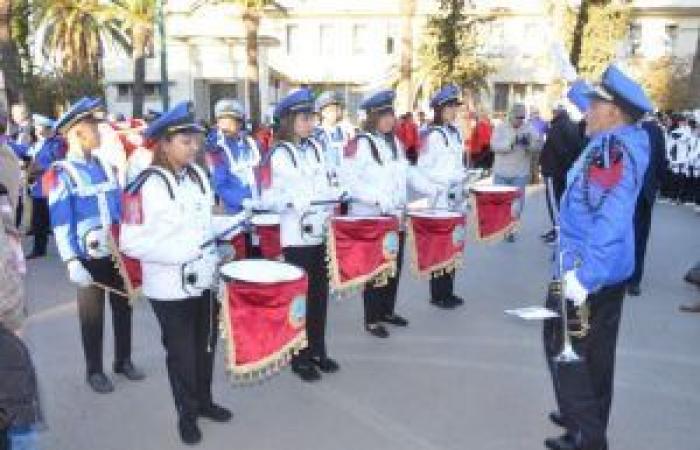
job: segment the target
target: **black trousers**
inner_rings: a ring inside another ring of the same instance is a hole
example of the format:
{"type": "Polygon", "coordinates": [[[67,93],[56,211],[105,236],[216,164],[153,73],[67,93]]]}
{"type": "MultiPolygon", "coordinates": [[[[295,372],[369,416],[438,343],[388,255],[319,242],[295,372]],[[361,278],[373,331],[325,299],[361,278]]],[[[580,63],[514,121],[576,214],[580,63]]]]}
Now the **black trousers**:
{"type": "Polygon", "coordinates": [[[34,237],[34,242],[33,253],[42,255],[46,254],[47,250],[48,239],[50,228],[50,219],[48,201],[46,198],[32,198],[32,205],[31,230],[34,237]]]}
{"type": "Polygon", "coordinates": [[[381,318],[394,313],[400,276],[403,263],[404,248],[405,236],[403,232],[399,232],[399,249],[397,257],[397,272],[395,277],[389,279],[387,284],[383,286],[375,286],[371,283],[365,285],[363,296],[364,302],[365,324],[376,324],[381,318]]]}
{"type": "MultiPolygon", "coordinates": [[[[606,436],[613,393],[614,371],[617,339],[625,289],[624,283],[604,288],[588,297],[587,303],[590,310],[590,330],[584,338],[571,337],[574,349],[582,358],[582,362],[570,363],[558,363],[553,360],[553,355],[561,349],[561,328],[551,330],[558,338],[547,340],[547,333],[545,329],[545,352],[552,372],[556,395],[560,410],[565,420],[568,432],[574,437],[581,450],[601,450],[606,444],[606,436]]],[[[547,321],[544,327],[551,326],[552,321],[547,321]]]]}
{"type": "Polygon", "coordinates": [[[189,420],[195,420],[199,410],[212,404],[213,402],[211,389],[216,345],[219,304],[209,291],[205,291],[201,296],[169,301],[150,299],[151,304],[161,328],[163,345],[166,352],[166,366],[178,417],[189,420]]]}
{"type": "Polygon", "coordinates": [[[546,202],[551,223],[554,228],[555,225],[557,212],[559,208],[561,198],[566,188],[566,178],[550,177],[546,177],[547,179],[551,179],[551,189],[549,182],[545,182],[546,194],[546,202]],[[552,204],[551,198],[554,198],[556,204],[552,204]],[[550,192],[550,190],[554,191],[550,192]]]}
{"type": "MultiPolygon", "coordinates": [[[[78,311],[84,354],[85,354],[87,374],[103,373],[103,343],[105,290],[94,285],[89,286],[78,288],[78,311]]],[[[114,337],[114,363],[116,367],[131,359],[132,311],[127,299],[109,291],[108,296],[112,312],[112,318],[114,337]]],[[[123,290],[123,281],[110,258],[80,260],[96,282],[118,289],[123,290]]]]}
{"type": "Polygon", "coordinates": [[[652,217],[653,203],[648,202],[646,199],[640,197],[637,203],[634,217],[635,239],[635,269],[629,281],[632,285],[640,285],[643,274],[645,257],[652,217]]]}
{"type": "Polygon", "coordinates": [[[290,246],[282,248],[285,261],[302,269],[306,272],[309,280],[307,299],[306,329],[309,346],[294,357],[292,364],[305,365],[310,364],[310,358],[327,358],[327,352],[325,339],[327,316],[329,281],[326,260],[326,248],[324,244],[311,246],[290,246]]]}
{"type": "Polygon", "coordinates": [[[434,277],[429,280],[431,299],[435,301],[449,299],[453,295],[454,285],[454,272],[450,273],[445,273],[437,277],[434,277]]]}
{"type": "Polygon", "coordinates": [[[693,185],[693,191],[694,201],[696,205],[700,206],[700,169],[696,169],[695,178],[694,176],[693,185]]]}

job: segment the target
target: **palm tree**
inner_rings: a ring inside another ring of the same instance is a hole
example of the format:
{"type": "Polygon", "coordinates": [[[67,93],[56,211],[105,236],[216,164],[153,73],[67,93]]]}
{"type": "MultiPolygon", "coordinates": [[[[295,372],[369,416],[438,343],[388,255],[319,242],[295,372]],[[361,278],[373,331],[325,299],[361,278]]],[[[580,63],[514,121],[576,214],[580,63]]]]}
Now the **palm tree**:
{"type": "Polygon", "coordinates": [[[105,14],[107,6],[99,0],[37,0],[35,6],[36,20],[40,31],[38,38],[41,43],[44,56],[58,66],[63,72],[72,73],[87,73],[97,78],[102,74],[101,58],[106,44],[112,36],[114,30],[105,24],[105,14]]]}
{"type": "Polygon", "coordinates": [[[109,28],[114,28],[113,35],[128,36],[128,39],[123,39],[119,41],[127,52],[131,53],[134,68],[133,87],[133,98],[132,113],[133,117],[141,117],[143,113],[145,92],[144,92],[146,61],[146,49],[151,44],[153,39],[156,4],[155,0],[113,0],[106,10],[105,20],[109,28]]]}
{"type": "Polygon", "coordinates": [[[690,105],[691,108],[700,108],[700,89],[697,87],[700,86],[700,30],[698,30],[697,42],[691,70],[690,79],[691,94],[690,105]]]}
{"type": "Polygon", "coordinates": [[[21,75],[19,58],[15,44],[12,38],[11,30],[12,8],[12,0],[0,0],[0,59],[2,62],[2,69],[1,69],[5,84],[6,98],[8,105],[16,102],[22,99],[21,84],[21,75]]]}

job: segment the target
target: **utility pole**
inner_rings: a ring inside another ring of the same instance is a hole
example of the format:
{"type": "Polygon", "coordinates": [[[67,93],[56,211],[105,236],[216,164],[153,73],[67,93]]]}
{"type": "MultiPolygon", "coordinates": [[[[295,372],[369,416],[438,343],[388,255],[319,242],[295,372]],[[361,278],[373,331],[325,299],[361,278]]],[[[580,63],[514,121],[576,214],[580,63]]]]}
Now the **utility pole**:
{"type": "Polygon", "coordinates": [[[165,21],[164,8],[165,0],[157,0],[157,22],[160,41],[160,64],[161,84],[160,88],[162,103],[162,107],[163,113],[169,109],[169,88],[167,64],[167,49],[165,25],[165,21]]]}

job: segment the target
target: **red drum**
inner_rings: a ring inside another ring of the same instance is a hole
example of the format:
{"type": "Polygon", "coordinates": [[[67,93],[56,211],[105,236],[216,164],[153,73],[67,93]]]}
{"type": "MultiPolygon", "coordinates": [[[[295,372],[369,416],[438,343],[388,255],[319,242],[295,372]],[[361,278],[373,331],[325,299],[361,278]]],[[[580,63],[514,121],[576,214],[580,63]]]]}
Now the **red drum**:
{"type": "MultiPolygon", "coordinates": [[[[108,237],[108,246],[110,251],[110,255],[118,272],[123,280],[124,297],[132,304],[141,296],[142,274],[142,270],[140,260],[135,259],[123,254],[119,250],[119,241],[120,229],[119,225],[112,225],[111,232],[108,237]]],[[[107,286],[118,291],[122,291],[122,286],[107,286]]]]}
{"type": "Polygon", "coordinates": [[[342,290],[362,286],[368,282],[372,281],[378,284],[386,283],[386,279],[396,275],[396,262],[399,246],[399,220],[395,217],[333,217],[330,221],[327,248],[328,253],[330,286],[334,290],[342,290]]]}
{"type": "Polygon", "coordinates": [[[222,307],[221,322],[227,344],[226,353],[226,366],[235,383],[241,384],[262,380],[277,372],[289,363],[292,356],[307,346],[305,327],[308,279],[304,271],[290,264],[259,259],[229,262],[220,268],[220,300],[222,307]]]}
{"type": "Polygon", "coordinates": [[[252,241],[254,246],[260,247],[263,258],[272,259],[282,259],[282,251],[280,233],[280,218],[278,214],[256,214],[251,218],[252,228],[252,241]]]}
{"type": "Polygon", "coordinates": [[[409,212],[407,221],[408,243],[410,248],[412,265],[413,269],[418,276],[425,278],[440,276],[446,272],[450,273],[461,266],[465,244],[466,228],[466,219],[463,214],[442,210],[426,210],[418,212],[409,212]]]}
{"type": "Polygon", "coordinates": [[[517,227],[518,221],[514,219],[512,211],[514,201],[521,195],[517,188],[508,186],[479,186],[477,187],[472,187],[474,211],[475,216],[477,240],[484,241],[499,239],[517,227]]]}

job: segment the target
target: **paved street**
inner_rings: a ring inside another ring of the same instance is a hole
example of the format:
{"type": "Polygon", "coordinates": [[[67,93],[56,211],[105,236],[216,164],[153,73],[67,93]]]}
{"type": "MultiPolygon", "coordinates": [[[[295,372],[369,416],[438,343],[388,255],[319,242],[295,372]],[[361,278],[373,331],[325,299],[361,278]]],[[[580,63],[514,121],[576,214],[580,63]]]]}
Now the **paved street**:
{"type": "MultiPolygon", "coordinates": [[[[342,365],[342,371],[310,386],[300,382],[287,371],[263,385],[242,389],[228,385],[219,359],[215,383],[216,399],[236,412],[232,424],[221,425],[200,421],[204,437],[200,449],[283,450],[435,450],[442,449],[517,450],[542,449],[542,439],[559,431],[545,419],[554,402],[542,355],[539,324],[522,323],[504,315],[504,309],[541,303],[548,274],[549,248],[538,240],[547,223],[542,190],[535,188],[527,200],[521,238],[514,244],[478,244],[470,237],[463,270],[459,274],[457,292],[466,299],[466,306],[449,313],[427,304],[427,283],[417,281],[406,266],[403,276],[398,311],[412,321],[408,329],[394,330],[389,340],[377,340],[363,332],[361,302],[354,298],[331,304],[329,320],[329,349],[342,365]]],[[[680,302],[697,299],[700,292],[680,280],[688,266],[700,256],[699,217],[686,207],[656,205],[642,297],[626,299],[619,344],[615,397],[610,430],[611,450],[700,450],[700,315],[679,314],[677,308],[680,302]]],[[[134,359],[149,374],[146,381],[134,384],[116,377],[116,393],[105,396],[95,395],[86,387],[73,290],[54,248],[48,259],[30,263],[31,321],[27,331],[41,381],[49,430],[41,435],[45,450],[157,450],[182,448],[178,438],[158,328],[151,309],[143,302],[135,310],[134,359]]],[[[105,367],[111,367],[111,326],[107,326],[105,367]]]]}

